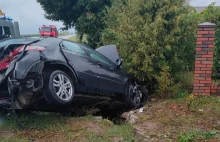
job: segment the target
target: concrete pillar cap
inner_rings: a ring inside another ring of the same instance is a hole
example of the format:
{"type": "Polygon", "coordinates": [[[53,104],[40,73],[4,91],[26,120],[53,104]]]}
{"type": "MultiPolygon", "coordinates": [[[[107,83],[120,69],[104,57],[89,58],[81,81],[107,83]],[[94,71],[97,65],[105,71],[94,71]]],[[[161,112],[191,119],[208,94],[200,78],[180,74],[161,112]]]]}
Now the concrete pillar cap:
{"type": "Polygon", "coordinates": [[[215,27],[217,25],[209,22],[205,22],[200,24],[199,23],[199,27],[215,27]]]}

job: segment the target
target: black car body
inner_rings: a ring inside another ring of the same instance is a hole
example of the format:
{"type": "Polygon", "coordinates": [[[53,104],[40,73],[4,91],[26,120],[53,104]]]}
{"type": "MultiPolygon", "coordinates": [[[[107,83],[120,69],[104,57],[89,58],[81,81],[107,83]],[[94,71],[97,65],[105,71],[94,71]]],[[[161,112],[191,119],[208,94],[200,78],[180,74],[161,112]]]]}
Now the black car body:
{"type": "Polygon", "coordinates": [[[0,105],[5,105],[14,104],[17,109],[21,109],[30,107],[42,98],[43,98],[50,104],[54,104],[65,105],[71,103],[78,94],[86,94],[89,96],[97,97],[104,96],[124,102],[132,107],[138,107],[147,99],[147,91],[142,87],[138,86],[135,82],[121,67],[122,61],[119,56],[116,46],[112,45],[105,46],[98,48],[95,50],[83,44],[77,43],[62,39],[56,38],[19,38],[15,39],[9,39],[0,41],[0,66],[0,91],[0,105]]]}

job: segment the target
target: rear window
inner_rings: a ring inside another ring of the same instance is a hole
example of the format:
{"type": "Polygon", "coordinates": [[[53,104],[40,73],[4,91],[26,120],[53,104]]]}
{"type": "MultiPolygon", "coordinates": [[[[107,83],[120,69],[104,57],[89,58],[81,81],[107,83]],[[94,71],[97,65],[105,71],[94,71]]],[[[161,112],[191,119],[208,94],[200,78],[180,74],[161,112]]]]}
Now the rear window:
{"type": "Polygon", "coordinates": [[[41,31],[47,32],[51,32],[52,30],[52,28],[48,27],[43,27],[42,26],[41,31]]]}

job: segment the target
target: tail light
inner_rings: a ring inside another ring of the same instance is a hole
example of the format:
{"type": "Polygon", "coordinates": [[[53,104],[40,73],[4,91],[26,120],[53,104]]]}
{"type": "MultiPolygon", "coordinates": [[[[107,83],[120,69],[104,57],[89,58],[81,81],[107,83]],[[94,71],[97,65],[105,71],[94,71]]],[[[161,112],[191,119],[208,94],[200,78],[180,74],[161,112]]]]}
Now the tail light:
{"type": "MultiPolygon", "coordinates": [[[[2,55],[5,57],[1,60],[0,61],[0,70],[2,70],[8,68],[8,67],[13,60],[16,59],[19,54],[23,51],[25,46],[19,46],[19,47],[15,49],[8,54],[6,55],[2,55]]],[[[25,50],[26,51],[42,51],[46,49],[44,47],[36,46],[27,46],[25,50]]]]}

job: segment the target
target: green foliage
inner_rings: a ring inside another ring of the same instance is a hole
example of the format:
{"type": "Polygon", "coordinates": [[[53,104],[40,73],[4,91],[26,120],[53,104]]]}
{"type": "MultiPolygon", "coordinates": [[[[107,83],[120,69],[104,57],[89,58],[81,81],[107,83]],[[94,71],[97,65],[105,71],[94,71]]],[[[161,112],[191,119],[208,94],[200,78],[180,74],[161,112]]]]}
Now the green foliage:
{"type": "Polygon", "coordinates": [[[179,73],[175,74],[174,78],[181,84],[181,88],[189,93],[191,93],[193,89],[193,82],[194,84],[193,79],[194,72],[192,71],[180,71],[179,73]]]}
{"type": "Polygon", "coordinates": [[[159,85],[157,89],[156,94],[158,94],[161,98],[164,97],[174,97],[173,95],[179,94],[178,93],[179,89],[180,91],[180,86],[179,84],[175,84],[173,78],[172,78],[170,73],[166,70],[162,70],[160,74],[161,74],[157,79],[159,85]]]}
{"type": "Polygon", "coordinates": [[[89,0],[91,1],[85,0],[37,0],[40,4],[46,13],[45,16],[48,19],[56,21],[62,21],[66,27],[66,28],[75,27],[82,40],[84,34],[88,34],[87,39],[89,43],[92,47],[96,47],[99,44],[101,44],[100,40],[101,36],[101,32],[105,27],[105,25],[103,19],[106,12],[106,8],[105,7],[110,5],[111,4],[111,0],[89,0]]]}
{"type": "Polygon", "coordinates": [[[219,78],[220,77],[216,75],[218,74],[215,74],[217,70],[217,67],[220,67],[220,9],[219,7],[215,7],[215,3],[212,3],[212,4],[208,6],[208,8],[204,11],[202,12],[201,17],[201,21],[204,22],[209,22],[214,23],[216,24],[216,28],[215,43],[214,61],[214,68],[213,66],[214,75],[219,78]]]}
{"type": "Polygon", "coordinates": [[[206,131],[208,132],[202,131],[192,131],[190,132],[181,134],[178,138],[178,142],[189,142],[198,141],[205,140],[215,137],[215,136],[217,133],[217,131],[206,131]]]}
{"type": "Polygon", "coordinates": [[[179,1],[175,0],[140,0],[136,1],[132,0],[94,0],[90,1],[86,0],[37,0],[42,6],[46,13],[45,17],[52,20],[64,22],[67,28],[72,27],[76,28],[79,40],[82,41],[84,36],[88,36],[86,41],[91,46],[95,48],[99,45],[106,44],[116,44],[120,50],[120,54],[124,60],[124,67],[128,72],[133,74],[141,81],[146,82],[147,86],[150,91],[160,95],[161,96],[172,96],[178,92],[180,92],[180,88],[190,91],[192,90],[192,72],[194,68],[195,46],[197,28],[199,23],[206,22],[211,22],[217,24],[216,33],[216,43],[214,63],[214,73],[217,67],[220,67],[220,61],[218,57],[220,53],[220,8],[215,7],[213,2],[202,14],[196,12],[196,10],[188,4],[188,0],[183,0],[179,1]]]}
{"type": "Polygon", "coordinates": [[[182,90],[178,92],[173,98],[175,100],[182,100],[182,99],[187,97],[188,96],[189,96],[188,92],[184,91],[186,90],[182,90]]]}
{"type": "Polygon", "coordinates": [[[170,96],[176,92],[178,81],[173,77],[181,71],[187,71],[193,69],[196,31],[199,18],[193,9],[188,5],[186,1],[162,0],[157,0],[151,1],[141,0],[137,1],[129,0],[122,2],[118,0],[114,0],[112,7],[108,11],[108,15],[106,19],[106,23],[108,27],[104,30],[102,39],[105,44],[116,43],[120,49],[121,56],[125,59],[124,68],[129,72],[135,75],[139,80],[147,82],[149,90],[159,89],[156,93],[164,94],[164,96],[170,96]]]}

